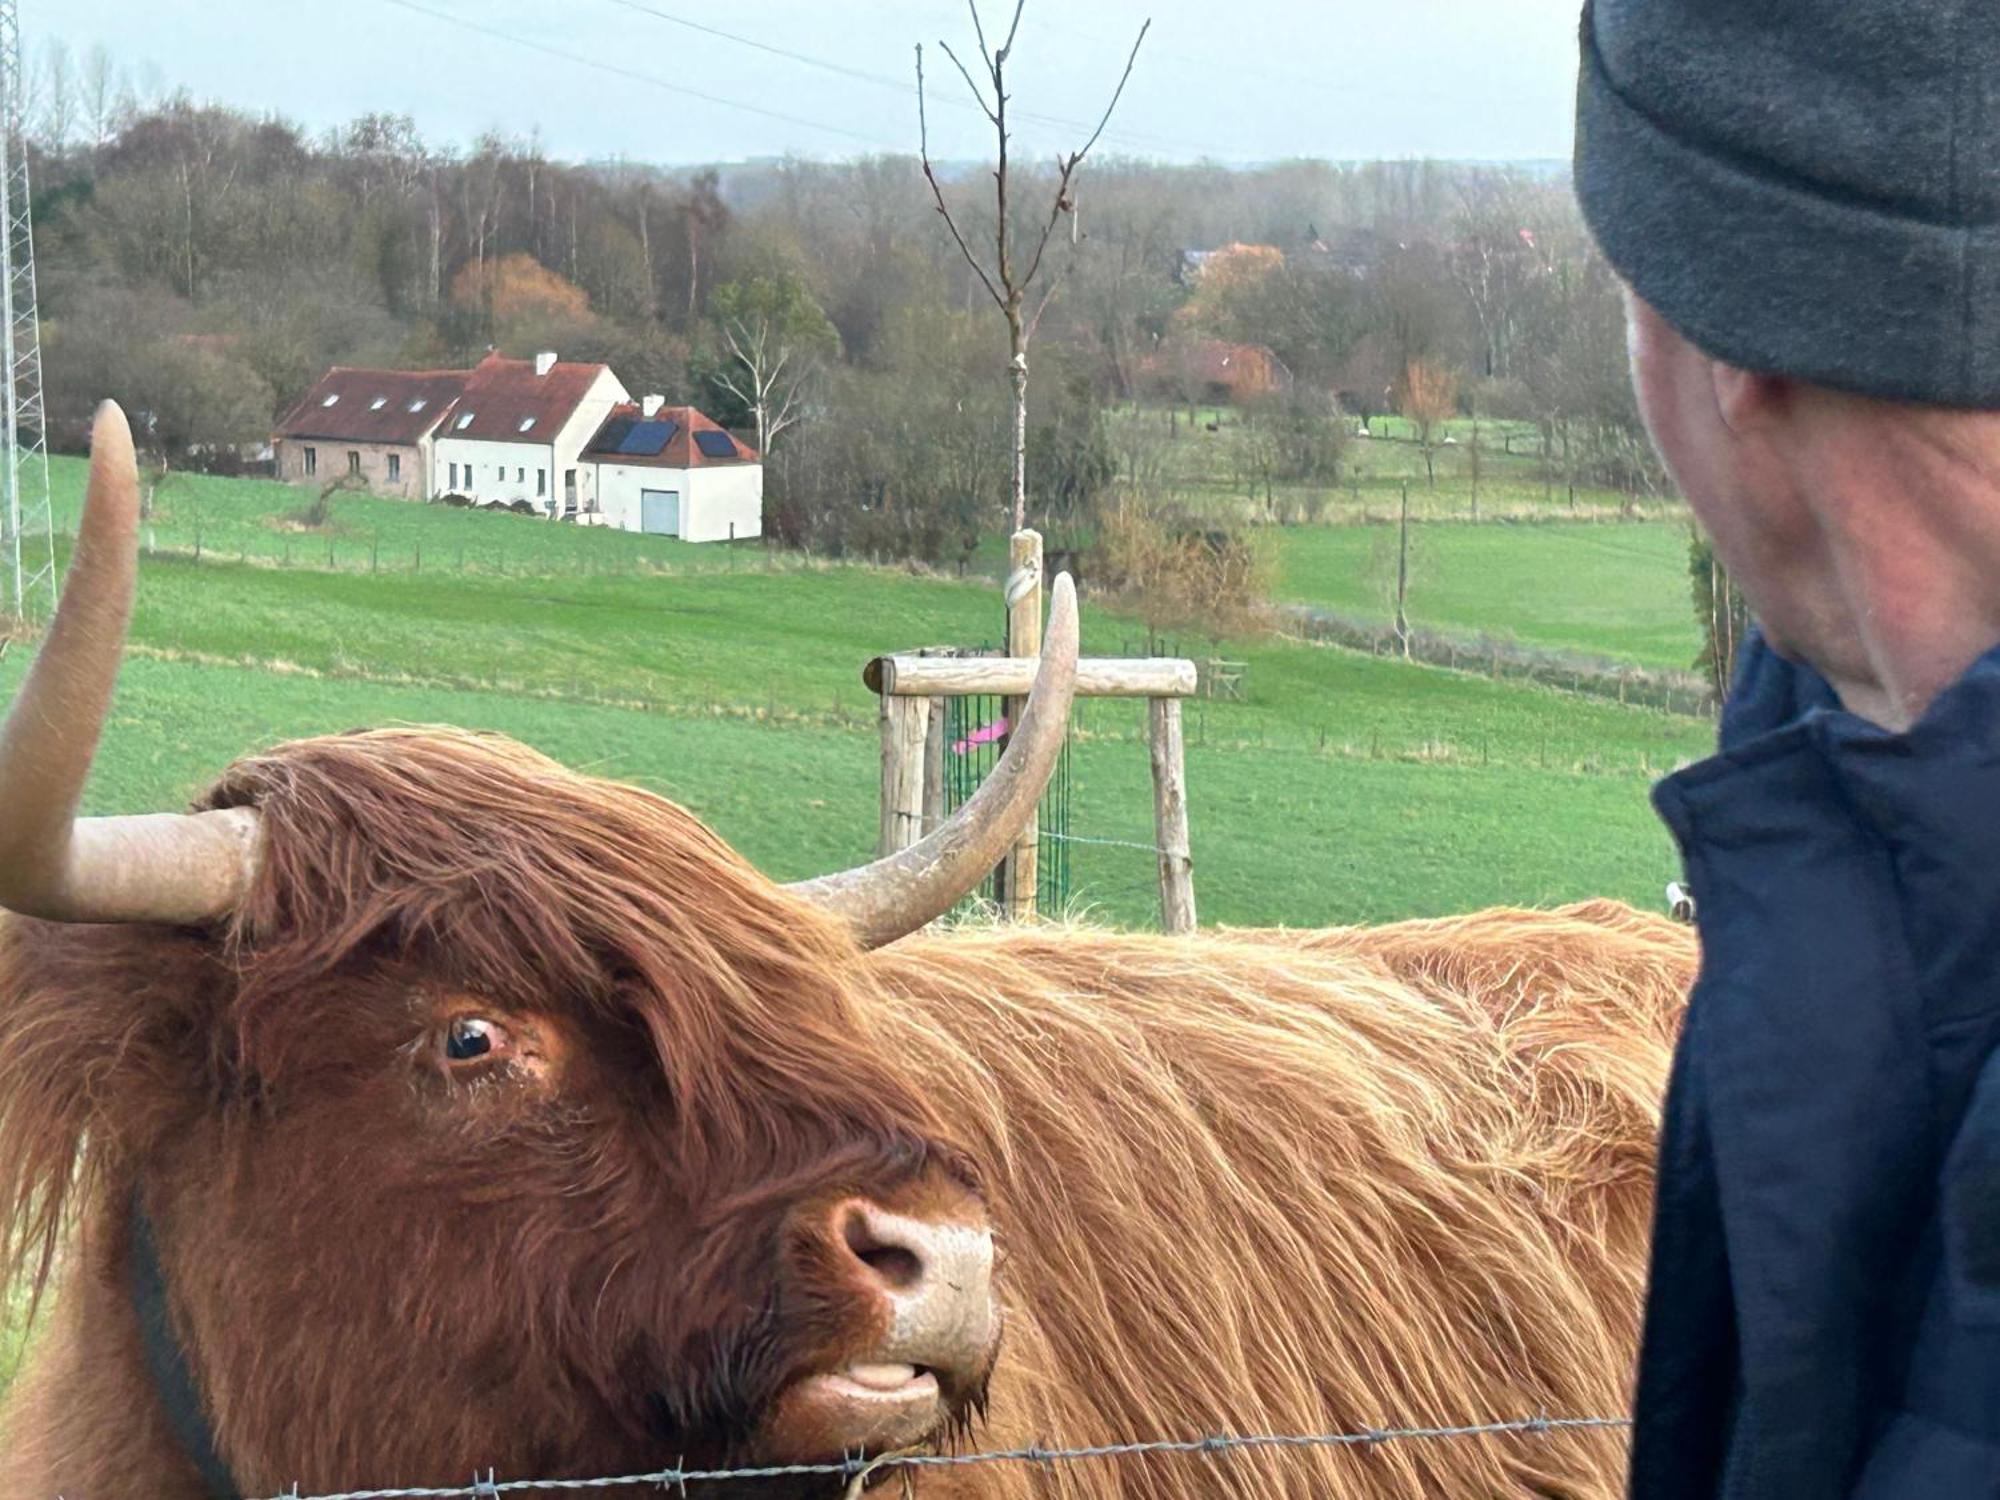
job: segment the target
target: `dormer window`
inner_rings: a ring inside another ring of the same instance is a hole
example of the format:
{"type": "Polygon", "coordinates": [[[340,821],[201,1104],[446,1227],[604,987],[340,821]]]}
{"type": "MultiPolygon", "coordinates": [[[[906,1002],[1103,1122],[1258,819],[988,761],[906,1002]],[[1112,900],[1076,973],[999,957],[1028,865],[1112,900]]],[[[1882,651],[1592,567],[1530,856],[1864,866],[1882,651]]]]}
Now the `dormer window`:
{"type": "Polygon", "coordinates": [[[454,430],[462,431],[469,427],[475,419],[475,413],[471,411],[466,411],[459,416],[455,424],[454,430]]]}
{"type": "Polygon", "coordinates": [[[384,408],[387,404],[387,396],[378,396],[371,401],[369,410],[374,411],[378,411],[384,408]]]}
{"type": "Polygon", "coordinates": [[[419,397],[410,402],[407,409],[409,413],[413,414],[421,412],[427,404],[426,398],[419,397]]]}
{"type": "Polygon", "coordinates": [[[323,400],[322,405],[325,408],[331,408],[340,400],[338,392],[327,395],[323,400]]]}
{"type": "Polygon", "coordinates": [[[531,416],[521,419],[517,431],[520,433],[527,433],[534,427],[536,418],[531,416]]]}

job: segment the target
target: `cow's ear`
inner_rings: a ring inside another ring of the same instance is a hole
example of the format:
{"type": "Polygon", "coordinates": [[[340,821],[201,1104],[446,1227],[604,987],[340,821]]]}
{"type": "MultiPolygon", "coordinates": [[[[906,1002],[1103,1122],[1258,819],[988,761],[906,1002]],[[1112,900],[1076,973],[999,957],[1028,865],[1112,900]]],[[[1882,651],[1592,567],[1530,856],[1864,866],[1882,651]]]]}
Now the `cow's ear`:
{"type": "Polygon", "coordinates": [[[123,1182],[157,1141],[186,1125],[205,1098],[214,1098],[214,1072],[223,1055],[216,1026],[228,972],[213,941],[194,931],[156,927],[54,924],[0,915],[0,1285],[21,1273],[39,1276],[71,1209],[80,1198],[123,1182]]]}

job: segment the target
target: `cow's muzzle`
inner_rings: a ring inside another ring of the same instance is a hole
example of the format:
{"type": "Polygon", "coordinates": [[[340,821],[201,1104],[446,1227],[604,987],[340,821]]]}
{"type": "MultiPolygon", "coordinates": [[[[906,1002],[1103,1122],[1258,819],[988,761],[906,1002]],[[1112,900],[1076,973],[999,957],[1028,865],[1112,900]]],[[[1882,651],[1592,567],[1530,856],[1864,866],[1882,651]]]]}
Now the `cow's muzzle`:
{"type": "Polygon", "coordinates": [[[981,1397],[996,1354],[1000,1323],[994,1292],[994,1244],[982,1214],[964,1210],[936,1217],[893,1211],[867,1199],[849,1198],[833,1205],[813,1234],[815,1279],[831,1276],[820,1294],[852,1301],[871,1331],[862,1347],[793,1383],[779,1398],[765,1432],[766,1448],[784,1460],[805,1460],[853,1452],[882,1453],[926,1441],[961,1421],[981,1397]]]}

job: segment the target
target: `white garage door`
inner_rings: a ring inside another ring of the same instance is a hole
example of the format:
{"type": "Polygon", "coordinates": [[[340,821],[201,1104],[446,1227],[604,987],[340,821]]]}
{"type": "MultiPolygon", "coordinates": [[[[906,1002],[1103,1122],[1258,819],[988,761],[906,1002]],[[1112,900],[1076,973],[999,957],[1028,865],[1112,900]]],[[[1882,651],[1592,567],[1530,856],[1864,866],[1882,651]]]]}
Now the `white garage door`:
{"type": "Polygon", "coordinates": [[[643,532],[673,536],[680,536],[680,496],[678,491],[641,490],[641,528],[643,532]]]}

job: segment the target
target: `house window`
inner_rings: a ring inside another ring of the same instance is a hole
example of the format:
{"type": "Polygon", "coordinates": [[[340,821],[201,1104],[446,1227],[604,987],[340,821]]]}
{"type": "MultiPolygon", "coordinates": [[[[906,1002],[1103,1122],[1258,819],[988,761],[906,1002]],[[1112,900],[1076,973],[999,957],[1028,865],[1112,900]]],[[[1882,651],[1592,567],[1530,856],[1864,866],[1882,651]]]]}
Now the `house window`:
{"type": "Polygon", "coordinates": [[[564,490],[565,507],[573,511],[577,506],[577,471],[573,468],[565,469],[564,490]]]}
{"type": "Polygon", "coordinates": [[[361,456],[359,452],[350,450],[347,455],[349,475],[354,475],[358,476],[361,472],[361,456]]]}
{"type": "Polygon", "coordinates": [[[400,454],[390,453],[387,457],[387,480],[392,483],[400,482],[401,475],[400,468],[400,454]]]}
{"type": "Polygon", "coordinates": [[[517,475],[516,484],[525,484],[525,466],[517,466],[517,475]]]}
{"type": "Polygon", "coordinates": [[[454,462],[449,465],[449,487],[452,491],[456,491],[459,485],[458,470],[458,464],[454,462]]]}
{"type": "Polygon", "coordinates": [[[546,469],[538,468],[537,473],[537,488],[536,492],[538,497],[547,495],[546,469]]]}
{"type": "Polygon", "coordinates": [[[496,481],[501,484],[505,484],[505,466],[504,465],[496,465],[496,481]]]}
{"type": "Polygon", "coordinates": [[[316,448],[307,445],[303,450],[304,467],[303,471],[305,476],[310,478],[316,475],[317,463],[317,457],[316,448]]]}

